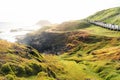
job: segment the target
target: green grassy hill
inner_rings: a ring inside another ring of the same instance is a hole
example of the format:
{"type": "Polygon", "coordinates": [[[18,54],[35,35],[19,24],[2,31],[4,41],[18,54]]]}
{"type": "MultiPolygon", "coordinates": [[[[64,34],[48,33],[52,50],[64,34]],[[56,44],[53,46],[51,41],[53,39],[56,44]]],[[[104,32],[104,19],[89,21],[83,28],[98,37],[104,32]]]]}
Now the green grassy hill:
{"type": "Polygon", "coordinates": [[[72,61],[66,60],[61,56],[52,55],[48,54],[41,54],[39,53],[34,49],[28,46],[23,45],[15,43],[11,43],[6,41],[0,40],[0,80],[5,80],[3,79],[12,80],[54,80],[58,79],[63,80],[78,80],[80,78],[84,80],[85,79],[99,79],[101,80],[101,78],[97,75],[92,72],[88,74],[89,71],[87,70],[86,72],[84,69],[85,65],[79,64],[77,64],[74,60],[72,61]]]}
{"type": "Polygon", "coordinates": [[[120,23],[120,7],[116,7],[116,8],[107,9],[102,11],[100,11],[93,15],[89,17],[87,18],[91,20],[96,20],[108,23],[120,25],[119,21],[120,23]]]}
{"type": "MultiPolygon", "coordinates": [[[[1,79],[16,80],[120,80],[120,31],[114,31],[103,28],[102,27],[91,24],[84,20],[79,20],[75,21],[65,22],[64,23],[57,25],[51,26],[47,26],[35,32],[28,34],[24,39],[20,39],[19,42],[25,43],[31,46],[28,46],[16,43],[11,43],[1,40],[0,41],[0,73],[1,79]],[[47,53],[45,54],[42,53],[47,53]],[[56,55],[53,54],[58,54],[56,55]]],[[[97,20],[109,23],[119,24],[119,12],[120,8],[118,6],[117,8],[113,8],[101,11],[96,13],[96,14],[89,17],[87,19],[93,20],[97,20]]]]}
{"type": "MultiPolygon", "coordinates": [[[[84,43],[82,42],[76,47],[71,51],[58,56],[57,55],[45,54],[41,54],[39,53],[34,49],[30,47],[24,45],[11,43],[4,41],[0,41],[0,78],[1,80],[5,79],[10,80],[54,80],[58,79],[63,80],[79,80],[79,79],[83,80],[87,79],[104,80],[119,80],[120,78],[119,73],[120,75],[120,63],[119,65],[120,53],[119,55],[120,48],[116,42],[118,41],[113,39],[111,40],[108,38],[104,38],[107,40],[114,41],[114,43],[112,44],[108,44],[103,41],[104,42],[96,42],[98,41],[89,42],[85,40],[84,39],[84,43]],[[113,46],[115,47],[110,47],[110,45],[113,46]]],[[[101,38],[97,38],[96,40],[99,39],[101,38]]]]}
{"type": "Polygon", "coordinates": [[[0,40],[0,73],[1,77],[0,80],[2,80],[6,78],[8,80],[16,80],[18,76],[19,77],[28,77],[34,75],[35,75],[40,71],[42,70],[40,64],[37,62],[41,62],[43,61],[43,57],[39,54],[37,50],[36,50],[31,47],[15,43],[11,43],[3,40],[0,40]],[[37,67],[35,68],[39,68],[38,71],[34,68],[37,67]]]}

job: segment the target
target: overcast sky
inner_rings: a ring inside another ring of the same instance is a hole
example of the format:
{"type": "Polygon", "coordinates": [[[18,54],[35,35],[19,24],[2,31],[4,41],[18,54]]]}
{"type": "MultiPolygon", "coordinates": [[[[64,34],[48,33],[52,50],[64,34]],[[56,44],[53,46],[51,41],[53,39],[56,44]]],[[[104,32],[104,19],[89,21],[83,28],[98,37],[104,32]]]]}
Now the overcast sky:
{"type": "Polygon", "coordinates": [[[34,24],[40,20],[48,20],[54,23],[59,23],[64,21],[80,19],[84,18],[96,12],[97,11],[108,8],[115,7],[119,6],[120,4],[120,0],[0,0],[0,22],[11,22],[15,23],[18,22],[23,23],[29,25],[34,24]]]}

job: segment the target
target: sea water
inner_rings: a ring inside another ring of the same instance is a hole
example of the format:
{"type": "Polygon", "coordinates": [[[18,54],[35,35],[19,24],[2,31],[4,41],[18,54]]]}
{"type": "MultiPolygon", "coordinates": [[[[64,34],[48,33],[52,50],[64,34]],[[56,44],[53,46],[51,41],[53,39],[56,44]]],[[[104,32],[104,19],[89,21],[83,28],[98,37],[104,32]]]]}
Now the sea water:
{"type": "Polygon", "coordinates": [[[0,22],[0,39],[6,40],[12,42],[14,42],[18,40],[16,39],[18,36],[22,36],[26,35],[26,34],[39,29],[41,28],[40,24],[39,26],[37,25],[29,26],[25,26],[18,24],[14,24],[10,23],[0,22]]]}

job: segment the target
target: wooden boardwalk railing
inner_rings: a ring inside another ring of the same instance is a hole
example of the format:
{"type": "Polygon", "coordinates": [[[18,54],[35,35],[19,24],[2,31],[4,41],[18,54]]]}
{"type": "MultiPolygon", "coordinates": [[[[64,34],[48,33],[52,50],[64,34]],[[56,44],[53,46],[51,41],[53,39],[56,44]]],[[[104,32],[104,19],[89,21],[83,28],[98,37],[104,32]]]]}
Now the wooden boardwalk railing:
{"type": "Polygon", "coordinates": [[[120,26],[119,25],[111,24],[103,23],[105,22],[95,21],[88,20],[86,21],[95,25],[102,26],[100,27],[107,28],[113,30],[120,31],[120,26]]]}

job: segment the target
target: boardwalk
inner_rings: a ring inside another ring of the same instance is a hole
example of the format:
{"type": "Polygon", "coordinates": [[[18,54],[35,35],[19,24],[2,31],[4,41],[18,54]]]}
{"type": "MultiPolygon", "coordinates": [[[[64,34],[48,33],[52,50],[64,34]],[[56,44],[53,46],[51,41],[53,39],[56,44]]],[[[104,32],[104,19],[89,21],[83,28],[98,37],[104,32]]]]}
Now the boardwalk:
{"type": "Polygon", "coordinates": [[[120,26],[119,25],[109,24],[103,22],[97,21],[93,21],[87,20],[87,22],[100,26],[104,28],[107,28],[113,30],[119,31],[120,30],[120,26]]]}

